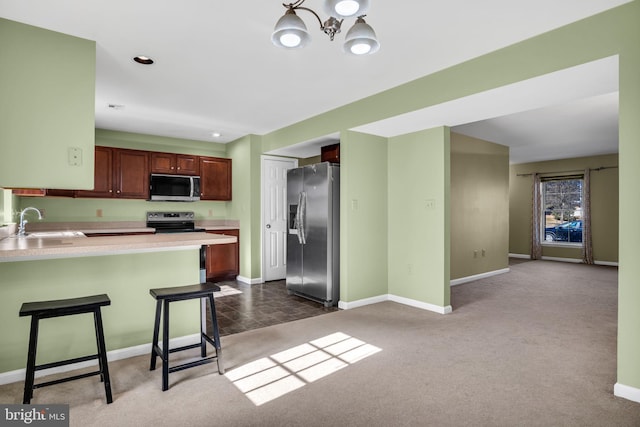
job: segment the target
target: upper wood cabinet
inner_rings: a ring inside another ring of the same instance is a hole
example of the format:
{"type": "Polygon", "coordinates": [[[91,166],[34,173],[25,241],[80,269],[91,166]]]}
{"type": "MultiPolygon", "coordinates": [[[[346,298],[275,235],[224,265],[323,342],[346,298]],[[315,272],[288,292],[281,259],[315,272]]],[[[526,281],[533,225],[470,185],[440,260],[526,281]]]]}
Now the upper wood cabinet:
{"type": "Polygon", "coordinates": [[[145,151],[122,149],[114,149],[114,185],[116,197],[123,198],[148,199],[149,194],[149,153],[145,151]]]}
{"type": "Polygon", "coordinates": [[[321,162],[326,162],[326,161],[334,163],[340,163],[340,143],[334,144],[322,147],[321,148],[321,162]]]}
{"type": "Polygon", "coordinates": [[[101,198],[117,198],[148,199],[149,195],[149,178],[151,173],[158,173],[192,175],[199,175],[201,179],[201,199],[225,201],[232,199],[232,178],[231,159],[223,158],[146,151],[99,146],[95,146],[94,163],[94,190],[66,190],[60,189],[31,191],[20,193],[16,190],[16,195],[36,195],[101,198]]]}
{"type": "Polygon", "coordinates": [[[231,165],[231,159],[207,157],[200,157],[201,196],[201,200],[231,200],[232,196],[232,189],[231,176],[232,172],[231,165]]]}
{"type": "Polygon", "coordinates": [[[156,152],[151,152],[151,173],[177,174],[188,175],[199,175],[199,156],[179,154],[156,152]]]}
{"type": "Polygon", "coordinates": [[[118,198],[129,198],[144,199],[148,198],[149,184],[149,153],[144,151],[95,146],[94,190],[76,190],[75,197],[118,198]]]}

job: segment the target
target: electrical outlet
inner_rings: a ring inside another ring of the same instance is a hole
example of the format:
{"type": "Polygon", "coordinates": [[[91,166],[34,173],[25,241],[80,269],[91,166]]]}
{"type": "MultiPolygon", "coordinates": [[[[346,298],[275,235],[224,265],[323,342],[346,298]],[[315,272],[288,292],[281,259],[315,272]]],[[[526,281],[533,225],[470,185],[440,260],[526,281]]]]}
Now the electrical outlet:
{"type": "Polygon", "coordinates": [[[473,255],[474,258],[477,258],[478,254],[478,251],[476,250],[474,250],[473,255]]]}
{"type": "Polygon", "coordinates": [[[435,209],[436,205],[435,199],[426,199],[425,202],[425,208],[428,209],[435,209]]]}
{"type": "Polygon", "coordinates": [[[103,210],[101,209],[96,209],[96,217],[102,217],[103,215],[103,210]]]}
{"type": "Polygon", "coordinates": [[[357,211],[359,207],[359,203],[357,199],[352,199],[351,202],[351,208],[353,211],[357,211]]]}

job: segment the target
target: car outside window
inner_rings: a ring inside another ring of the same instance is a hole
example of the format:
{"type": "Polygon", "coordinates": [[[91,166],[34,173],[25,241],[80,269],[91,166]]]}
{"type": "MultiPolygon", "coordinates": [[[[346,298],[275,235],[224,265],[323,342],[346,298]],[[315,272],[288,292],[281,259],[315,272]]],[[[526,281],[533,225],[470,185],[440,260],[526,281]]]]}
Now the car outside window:
{"type": "Polygon", "coordinates": [[[572,178],[549,178],[541,181],[544,211],[542,213],[542,240],[547,244],[582,244],[583,231],[582,224],[583,178],[570,177],[572,178]]]}

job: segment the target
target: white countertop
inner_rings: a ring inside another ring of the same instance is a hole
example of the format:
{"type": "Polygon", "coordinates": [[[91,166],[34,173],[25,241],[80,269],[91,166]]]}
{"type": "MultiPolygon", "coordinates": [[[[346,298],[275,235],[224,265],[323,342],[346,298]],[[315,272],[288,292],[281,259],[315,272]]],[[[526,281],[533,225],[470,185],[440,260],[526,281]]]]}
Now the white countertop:
{"type": "Polygon", "coordinates": [[[99,256],[132,253],[197,249],[204,245],[233,243],[237,241],[237,237],[203,232],[194,232],[192,233],[146,234],[134,235],[86,237],[54,238],[24,238],[10,237],[0,240],[0,262],[7,262],[93,256],[99,256]]]}

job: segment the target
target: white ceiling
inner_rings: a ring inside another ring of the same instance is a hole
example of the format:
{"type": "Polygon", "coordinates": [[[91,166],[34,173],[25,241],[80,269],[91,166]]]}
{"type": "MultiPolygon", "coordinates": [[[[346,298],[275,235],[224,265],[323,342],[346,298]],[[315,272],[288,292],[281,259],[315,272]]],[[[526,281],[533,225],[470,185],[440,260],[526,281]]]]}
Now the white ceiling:
{"type": "MultiPolygon", "coordinates": [[[[467,0],[393,2],[373,0],[366,21],[374,27],[382,46],[377,55],[352,57],[342,53],[341,43],[353,20],[345,20],[343,32],[332,43],[320,30],[313,15],[300,11],[314,40],[306,49],[291,51],[276,48],[269,40],[274,24],[286,9],[276,0],[217,1],[190,0],[171,2],[164,0],[0,0],[1,17],[97,41],[96,103],[96,127],[224,144],[247,134],[264,134],[445,68],[630,1],[626,0],[540,0],[534,1],[486,0],[482,2],[467,0]],[[146,67],[131,61],[135,55],[148,55],[157,62],[146,67]],[[213,130],[223,133],[218,139],[211,136],[213,130]],[[109,104],[123,106],[114,110],[109,104]]],[[[456,102],[455,115],[443,105],[357,129],[386,136],[426,128],[425,122],[454,126],[452,130],[510,146],[513,163],[617,152],[617,57],[574,69],[576,74],[569,78],[575,91],[540,78],[456,102]],[[610,80],[589,91],[594,79],[592,73],[600,72],[610,80]],[[523,94],[544,94],[538,102],[522,102],[523,94]],[[488,116],[487,99],[493,107],[488,116]],[[476,103],[484,98],[481,109],[476,103]]],[[[320,153],[318,146],[337,136],[330,135],[278,153],[306,157],[320,153]]],[[[307,0],[304,4],[323,15],[321,0],[307,0]]]]}

